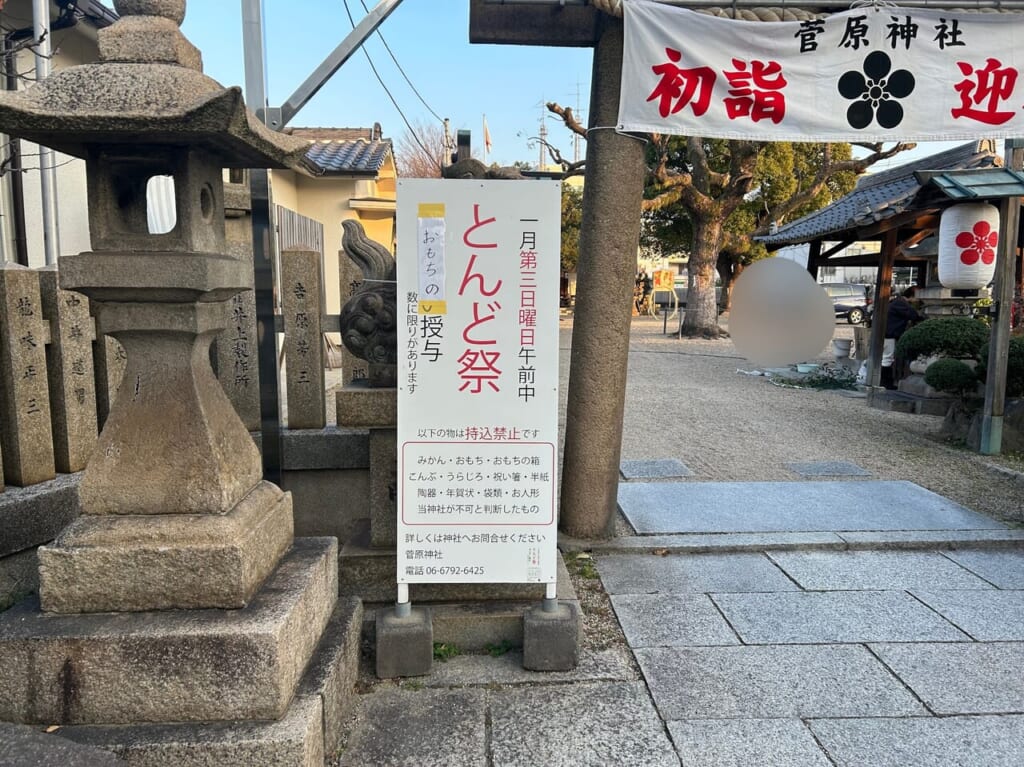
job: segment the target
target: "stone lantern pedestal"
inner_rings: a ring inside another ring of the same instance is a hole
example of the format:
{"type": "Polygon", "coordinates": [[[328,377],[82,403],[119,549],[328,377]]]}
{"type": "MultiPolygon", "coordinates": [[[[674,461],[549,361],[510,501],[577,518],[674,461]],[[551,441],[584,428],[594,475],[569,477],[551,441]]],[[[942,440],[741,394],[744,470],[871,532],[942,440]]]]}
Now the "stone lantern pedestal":
{"type": "Polygon", "coordinates": [[[50,545],[39,549],[40,596],[0,614],[0,721],[61,726],[60,735],[112,750],[133,765],[321,765],[337,744],[346,697],[354,679],[362,608],[357,599],[337,605],[337,542],[333,538],[293,540],[291,495],[263,480],[259,452],[209,365],[210,344],[228,324],[230,300],[251,285],[250,263],[231,255],[225,238],[223,167],[292,167],[301,161],[306,143],[269,132],[245,109],[237,89],[224,89],[202,74],[199,54],[180,33],[185,0],[118,0],[119,22],[100,32],[101,63],[68,69],[24,92],[0,94],[0,122],[8,132],[86,159],[92,251],[60,259],[60,286],[85,294],[98,306],[98,330],[119,340],[128,356],[121,388],[80,483],[81,515],[50,545]],[[174,182],[176,223],[166,234],[149,232],[146,187],[153,176],[170,176],[174,182]]]}

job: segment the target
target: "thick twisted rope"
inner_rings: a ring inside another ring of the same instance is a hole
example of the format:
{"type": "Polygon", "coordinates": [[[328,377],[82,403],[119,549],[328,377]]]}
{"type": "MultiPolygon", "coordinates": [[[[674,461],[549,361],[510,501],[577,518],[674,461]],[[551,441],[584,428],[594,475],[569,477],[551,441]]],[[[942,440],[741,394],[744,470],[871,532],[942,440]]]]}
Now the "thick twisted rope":
{"type": "MultiPolygon", "coordinates": [[[[801,21],[825,17],[828,13],[816,13],[805,9],[777,7],[734,8],[730,7],[710,7],[706,8],[691,8],[696,12],[719,17],[732,18],[748,21],[801,21]]],[[[600,11],[619,18],[623,17],[623,0],[590,0],[591,4],[600,11]]],[[[965,13],[1021,13],[1020,7],[1008,8],[980,8],[964,7],[962,8],[945,8],[948,12],[965,13]]],[[[870,0],[871,4],[881,0],[870,0]]],[[[812,6],[814,0],[808,0],[812,6]]],[[[837,8],[834,12],[843,9],[837,8]]]]}
{"type": "MultiPolygon", "coordinates": [[[[715,16],[751,21],[800,21],[816,18],[820,15],[807,10],[796,8],[768,7],[746,8],[730,8],[712,7],[701,9],[693,9],[697,12],[715,16]]],[[[622,5],[622,0],[591,0],[594,7],[610,15],[621,18],[623,14],[622,5]]]]}

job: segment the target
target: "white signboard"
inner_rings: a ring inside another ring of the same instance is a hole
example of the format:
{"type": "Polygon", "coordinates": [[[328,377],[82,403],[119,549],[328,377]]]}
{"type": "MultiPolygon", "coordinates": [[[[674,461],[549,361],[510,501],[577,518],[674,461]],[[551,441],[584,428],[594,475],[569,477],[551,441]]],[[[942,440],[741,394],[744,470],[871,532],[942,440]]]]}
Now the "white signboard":
{"type": "Polygon", "coordinates": [[[938,140],[1018,137],[1024,135],[1024,45],[1024,14],[950,12],[936,9],[871,6],[800,22],[751,22],[714,17],[680,8],[638,0],[624,2],[625,40],[619,121],[621,130],[762,141],[837,141],[938,140]]]}
{"type": "Polygon", "coordinates": [[[445,582],[555,582],[557,525],[556,503],[560,246],[560,183],[547,181],[402,180],[398,183],[397,206],[399,350],[398,439],[398,583],[445,582]]]}

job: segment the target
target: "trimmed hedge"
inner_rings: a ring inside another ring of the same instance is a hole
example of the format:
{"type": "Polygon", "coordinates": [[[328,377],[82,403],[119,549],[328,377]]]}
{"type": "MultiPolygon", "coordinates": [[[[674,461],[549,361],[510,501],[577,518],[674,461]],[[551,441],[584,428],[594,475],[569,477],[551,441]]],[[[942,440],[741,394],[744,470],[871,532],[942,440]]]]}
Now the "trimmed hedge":
{"type": "Polygon", "coordinates": [[[975,370],[961,360],[947,357],[938,359],[928,366],[924,375],[925,382],[934,389],[962,396],[967,393],[976,390],[978,382],[975,370]]]}
{"type": "Polygon", "coordinates": [[[896,342],[896,355],[911,362],[919,357],[938,355],[956,358],[977,358],[982,347],[988,344],[989,329],[982,321],[967,317],[929,319],[908,329],[896,342]]]}
{"type": "MultiPolygon", "coordinates": [[[[1024,397],[1024,336],[1012,336],[1009,343],[1008,363],[1006,385],[1006,396],[1011,397],[1024,397]]],[[[988,345],[981,350],[979,363],[977,369],[977,375],[983,382],[986,377],[988,354],[988,345]]]]}

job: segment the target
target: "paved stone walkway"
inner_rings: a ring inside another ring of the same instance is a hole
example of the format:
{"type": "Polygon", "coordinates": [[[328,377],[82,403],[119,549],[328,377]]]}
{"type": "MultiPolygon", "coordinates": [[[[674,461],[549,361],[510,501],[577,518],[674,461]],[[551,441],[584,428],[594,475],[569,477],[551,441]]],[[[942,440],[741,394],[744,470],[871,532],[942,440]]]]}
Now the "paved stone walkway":
{"type": "MultiPolygon", "coordinates": [[[[339,765],[610,767],[617,765],[711,767],[1019,767],[1024,757],[1024,530],[1010,528],[944,495],[940,471],[910,469],[912,442],[903,437],[872,455],[831,442],[827,451],[774,444],[770,470],[748,469],[749,454],[724,460],[727,438],[705,444],[716,463],[691,460],[693,441],[646,441],[635,431],[625,436],[620,508],[637,533],[604,544],[564,541],[565,548],[591,551],[626,642],[586,653],[573,674],[525,673],[518,653],[456,657],[419,682],[380,687],[362,698],[358,721],[339,765]]],[[[1022,505],[1019,477],[990,474],[994,508],[1007,517],[1022,505]]],[[[679,387],[645,379],[645,413],[671,402],[679,387]]],[[[987,470],[971,458],[939,454],[946,466],[964,465],[978,484],[987,470]]],[[[771,434],[771,427],[730,410],[729,417],[753,434],[771,434]]],[[[870,413],[862,421],[918,429],[924,428],[888,414],[870,413]]],[[[716,349],[708,356],[716,376],[739,364],[716,349]]],[[[777,398],[763,380],[748,383],[751,390],[777,398]]],[[[807,395],[811,408],[835,393],[807,395]]],[[[844,439],[856,430],[848,419],[842,425],[844,439]]],[[[651,367],[669,369],[662,354],[651,367]]],[[[958,498],[981,497],[968,488],[958,498]]]]}
{"type": "Polygon", "coordinates": [[[980,517],[979,538],[970,530],[937,530],[922,539],[899,533],[864,544],[817,546],[769,535],[751,543],[726,534],[717,542],[679,532],[654,539],[620,540],[595,553],[597,566],[629,646],[587,654],[576,673],[538,674],[522,671],[518,654],[460,657],[441,665],[422,683],[365,696],[361,720],[340,765],[643,765],[824,767],[834,765],[869,767],[1015,767],[1024,762],[1024,549],[1017,548],[1021,532],[997,529],[980,517]]]}

